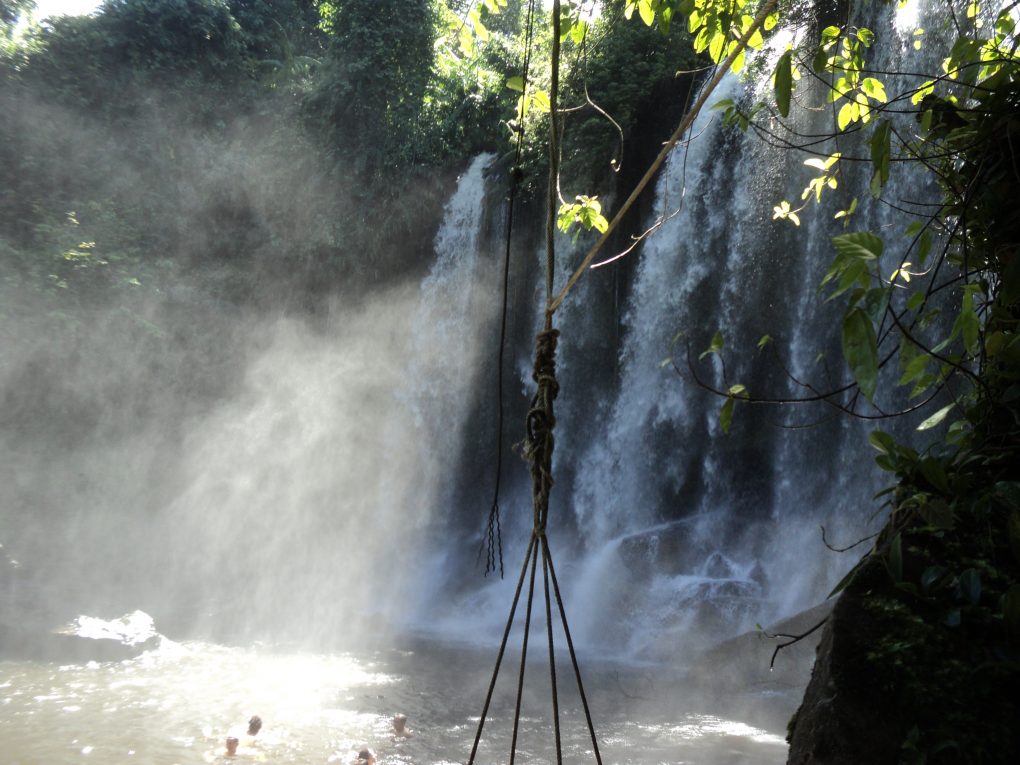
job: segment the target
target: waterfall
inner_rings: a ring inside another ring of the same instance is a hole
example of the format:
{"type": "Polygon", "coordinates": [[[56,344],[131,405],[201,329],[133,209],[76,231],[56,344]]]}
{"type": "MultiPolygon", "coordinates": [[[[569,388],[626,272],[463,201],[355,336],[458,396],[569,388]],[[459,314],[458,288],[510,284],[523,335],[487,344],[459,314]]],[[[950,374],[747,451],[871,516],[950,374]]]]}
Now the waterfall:
{"type": "MultiPolygon", "coordinates": [[[[816,408],[756,408],[738,402],[730,434],[723,434],[717,417],[722,400],[694,385],[687,370],[687,343],[700,379],[719,390],[741,382],[756,396],[797,398],[805,380],[825,390],[846,379],[839,338],[841,301],[826,303],[818,285],[834,253],[829,239],[843,230],[831,213],[855,196],[861,201],[856,227],[888,231],[895,217],[868,194],[869,169],[847,168],[828,206],[805,210],[799,230],[787,221],[772,219],[772,207],[784,198],[797,203],[814,171],[800,164],[805,157],[723,125],[718,113],[704,110],[691,129],[689,145],[676,147],[657,182],[652,219],[669,218],[623,266],[634,269],[622,311],[615,383],[596,390],[578,346],[597,344],[586,332],[603,331],[591,317],[610,308],[595,301],[586,276],[558,314],[561,339],[559,433],[553,518],[567,542],[568,611],[574,614],[575,637],[592,648],[654,658],[683,654],[683,647],[718,640],[816,605],[857,558],[827,551],[818,526],[838,545],[856,541],[875,527],[875,492],[889,481],[873,464],[865,435],[875,426],[816,408]],[[697,359],[717,330],[724,336],[725,376],[719,358],[697,359]],[[774,341],[760,352],[756,343],[767,333],[774,341]]],[[[791,34],[776,35],[761,75],[749,83],[729,75],[713,98],[747,102],[770,97],[772,67],[791,34]]],[[[876,69],[910,68],[909,24],[886,9],[866,24],[881,35],[902,41],[876,69]]],[[[802,115],[792,128],[806,134],[826,132],[831,114],[802,115]]],[[[522,388],[529,390],[528,363],[520,362],[522,388]]],[[[886,189],[888,198],[902,198],[895,183],[886,189]]],[[[796,95],[803,97],[813,86],[805,79],[796,95]]],[[[506,586],[491,589],[507,598],[506,586]]]]}
{"type": "MultiPolygon", "coordinates": [[[[250,638],[277,631],[323,643],[379,633],[382,625],[423,627],[488,641],[505,619],[516,562],[531,529],[527,471],[507,449],[503,504],[507,580],[473,578],[475,552],[494,473],[492,395],[501,273],[496,236],[487,230],[487,154],[464,170],[434,241],[435,258],[420,284],[403,284],[335,306],[328,317],[254,316],[193,298],[199,291],[182,289],[182,308],[154,307],[139,320],[149,351],[111,345],[104,335],[124,317],[114,312],[78,333],[24,344],[5,358],[0,385],[8,403],[0,453],[9,473],[0,490],[4,506],[3,557],[19,561],[17,580],[0,594],[20,609],[43,608],[45,623],[66,621],[83,612],[109,618],[141,608],[180,632],[250,638]]],[[[838,334],[840,305],[826,304],[816,287],[831,258],[830,237],[843,229],[823,210],[804,212],[800,229],[771,215],[778,200],[797,200],[812,173],[796,156],[721,124],[718,112],[704,111],[657,179],[652,215],[670,218],[632,255],[583,279],[556,316],[562,335],[551,537],[576,638],[589,647],[629,656],[672,657],[681,643],[716,640],[818,603],[853,560],[824,549],[819,524],[841,545],[867,534],[873,492],[883,484],[864,443],[868,425],[797,408],[765,409],[738,403],[730,434],[719,428],[720,399],[695,386],[687,369],[687,345],[701,380],[715,387],[744,383],[753,395],[796,396],[807,378],[825,386],[844,378],[838,334]],[[717,356],[698,359],[717,330],[725,337],[725,373],[717,356]],[[755,343],[767,333],[775,342],[760,353],[755,343]]],[[[538,267],[534,258],[514,271],[506,395],[509,410],[523,410],[530,395],[531,342],[520,339],[538,325],[538,267]]],[[[861,198],[860,228],[887,229],[895,219],[888,209],[867,200],[868,171],[848,171],[833,198],[861,198]]],[[[715,98],[748,99],[769,86],[767,73],[752,83],[728,76],[715,98]]],[[[886,9],[877,33],[903,36],[898,56],[916,55],[886,9]]],[[[558,266],[559,284],[577,257],[563,237],[558,266]]],[[[504,447],[520,440],[518,420],[508,415],[504,447]]],[[[519,229],[518,250],[534,247],[519,229]]]]}

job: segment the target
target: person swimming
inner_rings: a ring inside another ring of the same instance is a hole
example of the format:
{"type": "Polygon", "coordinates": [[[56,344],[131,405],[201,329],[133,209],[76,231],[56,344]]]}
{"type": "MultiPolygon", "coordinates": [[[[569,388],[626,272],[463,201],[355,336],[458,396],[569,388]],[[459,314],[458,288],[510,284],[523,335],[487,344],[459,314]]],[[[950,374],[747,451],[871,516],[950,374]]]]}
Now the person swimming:
{"type": "Polygon", "coordinates": [[[235,756],[238,752],[238,747],[243,743],[245,750],[258,745],[256,738],[261,729],[263,724],[261,718],[257,715],[253,715],[248,722],[247,729],[242,732],[241,727],[237,725],[229,731],[226,741],[226,752],[228,756],[235,756]]]}
{"type": "Polygon", "coordinates": [[[404,738],[413,736],[413,731],[407,728],[406,729],[407,716],[403,714],[398,714],[393,717],[392,723],[395,737],[402,737],[404,738]]]}
{"type": "Polygon", "coordinates": [[[372,750],[366,747],[360,750],[357,757],[356,765],[376,765],[376,759],[372,750]]]}

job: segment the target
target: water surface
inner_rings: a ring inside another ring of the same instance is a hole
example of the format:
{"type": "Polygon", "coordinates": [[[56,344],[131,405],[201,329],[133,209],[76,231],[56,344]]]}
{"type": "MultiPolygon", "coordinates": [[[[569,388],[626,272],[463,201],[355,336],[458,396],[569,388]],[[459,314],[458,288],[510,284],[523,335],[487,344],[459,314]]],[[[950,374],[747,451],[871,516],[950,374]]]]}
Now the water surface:
{"type": "MultiPolygon", "coordinates": [[[[466,763],[494,660],[494,651],[420,641],[402,648],[338,654],[287,652],[265,646],[231,647],[199,642],[167,643],[160,648],[125,661],[64,664],[35,661],[0,661],[0,733],[4,765],[59,765],[70,763],[185,765],[214,762],[350,763],[359,747],[367,745],[376,750],[380,765],[466,763]],[[225,732],[254,714],[265,720],[259,747],[230,761],[222,755],[225,732]],[[399,740],[390,733],[393,714],[407,713],[413,737],[399,740]]],[[[657,668],[601,664],[583,669],[604,763],[624,764],[777,765],[785,761],[786,746],[779,731],[766,729],[738,716],[686,709],[685,690],[657,668]]],[[[550,707],[548,665],[529,662],[516,762],[555,763],[550,707]]],[[[508,654],[476,761],[480,764],[508,761],[518,665],[515,656],[508,654]]],[[[594,762],[583,713],[566,663],[559,659],[564,763],[594,762]]]]}

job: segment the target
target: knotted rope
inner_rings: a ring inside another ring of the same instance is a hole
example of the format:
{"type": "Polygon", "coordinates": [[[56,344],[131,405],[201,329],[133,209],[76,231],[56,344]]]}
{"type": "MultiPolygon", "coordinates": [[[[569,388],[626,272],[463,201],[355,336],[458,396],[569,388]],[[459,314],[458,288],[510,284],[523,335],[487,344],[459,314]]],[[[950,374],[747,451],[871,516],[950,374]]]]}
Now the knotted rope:
{"type": "Polygon", "coordinates": [[[553,405],[560,389],[556,376],[556,353],[559,331],[551,326],[551,314],[547,314],[546,328],[537,335],[533,376],[537,389],[526,417],[526,436],[522,455],[530,462],[533,503],[533,530],[522,567],[468,762],[473,765],[504,656],[525,580],[530,564],[530,575],[509,761],[510,765],[515,762],[519,731],[525,672],[530,635],[537,567],[540,556],[542,564],[556,757],[556,763],[562,763],[562,742],[554,645],[552,604],[555,599],[583,708],[596,762],[601,765],[601,756],[579,667],[546,534],[550,493],[554,482],[552,472],[555,418],[553,405]]]}
{"type": "Polygon", "coordinates": [[[529,461],[532,480],[534,527],[536,533],[544,535],[548,518],[549,496],[554,482],[551,467],[555,440],[554,436],[555,420],[553,403],[559,392],[559,387],[555,374],[555,357],[559,333],[557,329],[549,328],[537,334],[533,379],[538,385],[526,418],[526,438],[523,451],[524,457],[529,461]]]}

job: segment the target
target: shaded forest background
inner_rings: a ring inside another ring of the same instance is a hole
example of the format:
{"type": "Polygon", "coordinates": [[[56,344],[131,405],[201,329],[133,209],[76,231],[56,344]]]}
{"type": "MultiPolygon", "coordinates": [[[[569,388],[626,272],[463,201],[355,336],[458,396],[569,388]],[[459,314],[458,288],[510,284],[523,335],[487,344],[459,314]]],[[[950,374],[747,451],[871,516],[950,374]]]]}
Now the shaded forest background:
{"type": "MultiPolygon", "coordinates": [[[[505,86],[508,74],[520,70],[524,44],[522,11],[516,6],[486,20],[491,33],[469,58],[455,48],[468,2],[340,2],[232,0],[110,0],[91,16],[52,18],[26,30],[15,21],[30,3],[4,2],[0,75],[0,257],[5,272],[3,314],[23,313],[24,301],[52,301],[53,309],[109,300],[111,290],[128,303],[187,274],[198,276],[204,293],[215,300],[311,307],[324,295],[357,295],[367,286],[423,270],[431,253],[431,239],[456,175],[466,159],[483,150],[508,154],[516,93],[505,86]]],[[[638,109],[677,68],[679,41],[629,23],[593,47],[589,59],[575,63],[572,81],[575,100],[590,76],[592,94],[629,135],[638,109]]],[[[609,122],[589,110],[568,134],[567,169],[576,178],[606,180],[618,133],[609,122]]],[[[528,136],[528,180],[542,177],[541,136],[528,136]]]]}
{"type": "MultiPolygon", "coordinates": [[[[486,150],[501,157],[496,173],[510,170],[518,93],[505,85],[522,68],[526,44],[525,3],[515,3],[485,18],[485,40],[469,34],[470,50],[462,50],[469,0],[278,0],[107,0],[92,15],[56,17],[25,24],[32,0],[4,0],[0,5],[0,372],[4,392],[0,425],[22,442],[73,444],[92,437],[100,423],[101,401],[121,399],[119,420],[101,422],[104,432],[127,433],[171,399],[198,413],[228,390],[247,351],[232,328],[268,314],[327,318],[337,308],[354,309],[378,288],[419,280],[433,260],[433,239],[458,175],[473,155],[486,150]],[[119,375],[115,347],[137,352],[136,373],[119,375]]],[[[586,56],[565,66],[566,103],[584,105],[583,88],[619,123],[628,153],[655,152],[657,143],[634,135],[637,126],[667,125],[684,102],[674,97],[672,111],[661,107],[662,92],[677,88],[676,67],[695,58],[681,29],[667,35],[623,20],[624,0],[608,3],[586,56]]],[[[608,160],[620,156],[620,132],[602,116],[589,106],[571,113],[564,151],[564,179],[585,193],[611,191],[616,181],[608,160]]],[[[537,110],[525,127],[523,188],[536,195],[546,176],[545,137],[537,110]]],[[[547,30],[531,40],[538,61],[550,42],[547,30]]],[[[637,173],[646,164],[638,159],[627,166],[637,173]]]]}

